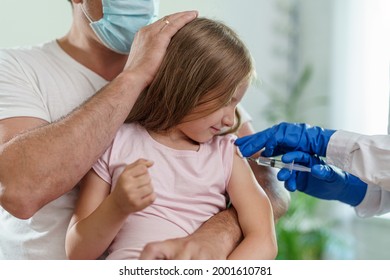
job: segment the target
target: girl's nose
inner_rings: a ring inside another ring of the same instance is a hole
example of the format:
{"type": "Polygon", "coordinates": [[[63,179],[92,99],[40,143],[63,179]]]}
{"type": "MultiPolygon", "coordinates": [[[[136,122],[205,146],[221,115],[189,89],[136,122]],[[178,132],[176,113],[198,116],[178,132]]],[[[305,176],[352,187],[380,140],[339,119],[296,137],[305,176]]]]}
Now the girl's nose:
{"type": "Polygon", "coordinates": [[[234,125],[235,117],[235,112],[234,108],[233,110],[229,108],[229,109],[226,110],[223,120],[223,125],[228,127],[232,127],[234,125]]]}

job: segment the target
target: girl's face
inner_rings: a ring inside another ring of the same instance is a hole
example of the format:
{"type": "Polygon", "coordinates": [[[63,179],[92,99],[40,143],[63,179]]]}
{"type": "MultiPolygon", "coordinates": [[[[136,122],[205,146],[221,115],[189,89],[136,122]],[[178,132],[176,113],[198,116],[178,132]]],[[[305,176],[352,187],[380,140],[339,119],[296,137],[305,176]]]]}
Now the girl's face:
{"type": "MultiPolygon", "coordinates": [[[[243,97],[248,87],[248,83],[247,82],[240,85],[237,89],[229,103],[223,107],[215,111],[208,115],[198,118],[194,115],[190,116],[193,120],[189,121],[185,121],[177,125],[177,129],[187,137],[193,141],[200,143],[203,143],[208,141],[213,137],[222,133],[226,128],[230,128],[234,125],[235,117],[235,111],[236,107],[243,97]]],[[[199,109],[201,109],[201,106],[208,106],[207,105],[200,105],[199,109]]]]}

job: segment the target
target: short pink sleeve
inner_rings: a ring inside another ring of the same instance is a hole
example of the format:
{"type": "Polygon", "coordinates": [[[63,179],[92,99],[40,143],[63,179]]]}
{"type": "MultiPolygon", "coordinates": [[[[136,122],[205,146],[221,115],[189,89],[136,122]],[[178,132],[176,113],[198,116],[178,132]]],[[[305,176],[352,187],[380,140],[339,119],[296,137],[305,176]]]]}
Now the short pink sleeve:
{"type": "Polygon", "coordinates": [[[112,183],[112,174],[110,174],[109,164],[109,160],[111,156],[112,146],[112,144],[102,155],[98,160],[92,167],[93,169],[98,175],[100,177],[109,184],[111,185],[112,183]]]}
{"type": "Polygon", "coordinates": [[[226,182],[225,180],[226,186],[227,186],[230,180],[231,175],[233,166],[233,157],[236,150],[236,145],[235,147],[234,143],[237,138],[235,135],[229,134],[224,136],[223,137],[219,143],[222,154],[222,158],[223,166],[225,174],[226,182]]]}

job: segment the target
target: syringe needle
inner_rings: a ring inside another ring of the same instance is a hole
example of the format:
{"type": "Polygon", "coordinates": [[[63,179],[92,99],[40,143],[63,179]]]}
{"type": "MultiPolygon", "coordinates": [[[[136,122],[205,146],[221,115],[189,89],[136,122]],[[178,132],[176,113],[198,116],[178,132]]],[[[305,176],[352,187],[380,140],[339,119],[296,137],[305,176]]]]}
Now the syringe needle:
{"type": "Polygon", "coordinates": [[[248,159],[255,162],[259,165],[267,166],[281,169],[285,168],[291,171],[293,170],[298,171],[307,172],[311,172],[311,168],[301,165],[293,163],[295,162],[289,163],[285,163],[280,160],[279,160],[272,158],[260,157],[256,158],[254,158],[248,157],[248,159]]]}

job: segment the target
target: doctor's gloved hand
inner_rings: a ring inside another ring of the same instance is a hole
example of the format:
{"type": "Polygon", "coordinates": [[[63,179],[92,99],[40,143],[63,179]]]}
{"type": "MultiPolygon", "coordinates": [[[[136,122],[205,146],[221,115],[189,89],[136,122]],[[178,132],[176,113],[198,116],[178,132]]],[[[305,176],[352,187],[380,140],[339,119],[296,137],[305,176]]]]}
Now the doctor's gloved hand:
{"type": "Polygon", "coordinates": [[[367,184],[362,181],[358,178],[336,167],[328,165],[317,156],[312,156],[306,153],[298,151],[294,151],[286,154],[282,157],[282,161],[286,163],[295,162],[306,166],[311,167],[311,172],[290,171],[286,169],[280,170],[277,175],[278,179],[285,182],[285,186],[287,190],[292,191],[298,190],[314,197],[327,200],[337,200],[352,206],[357,206],[363,199],[366,193],[367,188],[367,184]]]}
{"type": "Polygon", "coordinates": [[[287,152],[296,151],[300,151],[319,156],[325,156],[329,140],[335,131],[335,130],[324,129],[317,126],[312,127],[307,124],[289,123],[283,122],[265,130],[254,134],[237,139],[235,143],[239,148],[243,156],[247,157],[250,156],[264,148],[266,149],[261,154],[266,157],[281,155],[287,152]]]}

